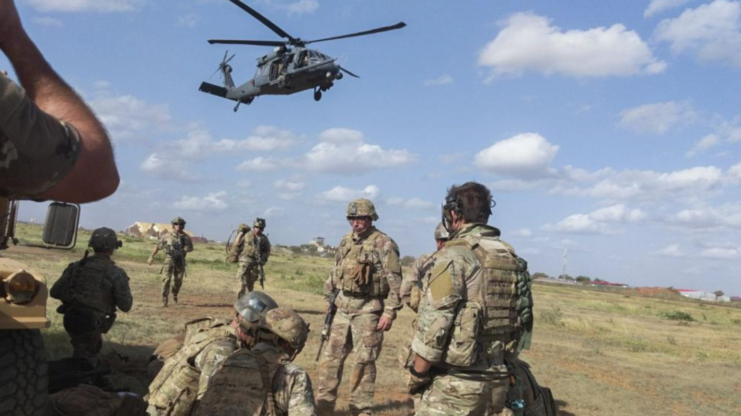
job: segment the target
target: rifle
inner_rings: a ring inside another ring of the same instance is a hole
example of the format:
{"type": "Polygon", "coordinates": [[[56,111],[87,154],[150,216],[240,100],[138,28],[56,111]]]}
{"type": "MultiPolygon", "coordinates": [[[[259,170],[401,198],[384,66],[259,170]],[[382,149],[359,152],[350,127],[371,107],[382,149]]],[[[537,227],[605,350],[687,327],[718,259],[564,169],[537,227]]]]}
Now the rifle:
{"type": "Polygon", "coordinates": [[[335,303],[337,297],[339,293],[339,289],[336,289],[332,294],[329,299],[329,311],[325,317],[324,326],[321,333],[321,340],[319,348],[316,356],[314,361],[318,361],[320,355],[325,342],[328,338],[330,333],[333,320],[337,310],[335,303]]]}
{"type": "Polygon", "coordinates": [[[259,267],[259,275],[260,273],[259,282],[261,287],[264,291],[264,282],[265,278],[263,262],[262,253],[262,240],[253,235],[253,244],[257,252],[257,259],[259,267]]]}
{"type": "Polygon", "coordinates": [[[260,275],[259,282],[262,290],[263,289],[264,291],[264,279],[265,281],[264,267],[261,261],[259,264],[259,269],[260,275]]]}

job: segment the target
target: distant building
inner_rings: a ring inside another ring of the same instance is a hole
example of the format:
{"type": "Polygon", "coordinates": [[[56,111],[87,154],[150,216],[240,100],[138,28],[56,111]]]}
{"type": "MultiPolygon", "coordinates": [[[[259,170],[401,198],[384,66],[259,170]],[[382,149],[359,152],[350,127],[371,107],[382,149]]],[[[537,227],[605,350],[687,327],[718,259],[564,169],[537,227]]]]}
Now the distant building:
{"type": "Polygon", "coordinates": [[[741,302],[741,296],[732,296],[731,298],[730,296],[730,301],[735,302],[741,302]]]}
{"type": "Polygon", "coordinates": [[[713,302],[730,302],[731,298],[727,296],[716,296],[715,293],[689,289],[678,289],[678,291],[682,296],[694,299],[713,302]]]}
{"type": "MultiPolygon", "coordinates": [[[[123,230],[124,234],[141,238],[159,239],[163,236],[172,232],[172,225],[164,223],[136,222],[123,230]]],[[[207,238],[195,236],[190,230],[183,230],[194,242],[208,242],[207,238]]]]}

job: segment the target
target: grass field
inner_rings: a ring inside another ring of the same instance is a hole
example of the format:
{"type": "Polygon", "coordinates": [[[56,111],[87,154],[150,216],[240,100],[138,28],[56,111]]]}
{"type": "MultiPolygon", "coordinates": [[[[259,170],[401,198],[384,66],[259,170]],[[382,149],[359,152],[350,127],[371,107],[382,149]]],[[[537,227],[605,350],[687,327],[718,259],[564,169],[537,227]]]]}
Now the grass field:
{"type": "MultiPolygon", "coordinates": [[[[541,383],[552,388],[563,415],[741,415],[741,309],[721,305],[705,304],[678,299],[658,299],[591,290],[580,286],[566,287],[536,284],[534,288],[536,319],[532,349],[523,353],[541,383]]],[[[189,267],[180,296],[180,306],[160,308],[160,265],[147,266],[145,261],[155,242],[122,236],[125,246],[114,255],[114,260],[129,273],[135,305],[130,313],[122,314],[106,338],[104,352],[113,349],[135,361],[144,361],[158,343],[171,336],[185,322],[202,316],[228,317],[237,289],[236,264],[224,264],[224,247],[213,244],[197,244],[193,253],[188,256],[189,267]]],[[[313,359],[317,351],[324,309],[321,287],[330,265],[330,259],[293,255],[286,250],[276,250],[266,267],[266,291],[282,305],[293,307],[312,325],[308,345],[296,361],[313,376],[317,370],[313,359]]],[[[408,342],[413,315],[405,308],[387,335],[380,359],[376,394],[378,415],[407,415],[412,404],[403,391],[403,376],[398,364],[399,351],[408,342]]],[[[68,252],[20,248],[13,248],[2,254],[23,261],[46,276],[51,287],[68,263],[81,257],[90,234],[82,232],[78,247],[68,252]]],[[[43,332],[50,358],[60,358],[72,354],[56,308],[60,304],[51,298],[46,312],[53,325],[43,332]]],[[[118,376],[118,385],[142,393],[147,386],[141,372],[118,376]]],[[[346,409],[347,383],[343,383],[340,394],[340,406],[346,409]]]]}

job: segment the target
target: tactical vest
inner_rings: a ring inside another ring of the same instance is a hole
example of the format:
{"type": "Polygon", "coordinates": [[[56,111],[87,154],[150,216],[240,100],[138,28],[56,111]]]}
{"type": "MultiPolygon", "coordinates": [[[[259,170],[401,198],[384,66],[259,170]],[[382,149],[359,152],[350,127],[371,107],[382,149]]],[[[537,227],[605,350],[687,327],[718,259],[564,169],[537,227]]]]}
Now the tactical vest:
{"type": "Polygon", "coordinates": [[[384,297],[388,295],[390,289],[385,275],[382,271],[381,259],[375,247],[376,239],[384,235],[380,231],[374,230],[361,244],[355,244],[350,237],[344,237],[338,252],[338,258],[335,271],[336,287],[341,288],[344,294],[353,296],[384,297]]]}
{"type": "Polygon", "coordinates": [[[482,265],[479,295],[472,299],[460,303],[452,330],[451,341],[448,348],[446,362],[458,366],[471,366],[478,358],[479,353],[487,353],[487,349],[497,340],[506,343],[496,352],[489,351],[487,355],[494,355],[501,359],[501,353],[518,351],[529,346],[529,335],[523,338],[521,333],[532,330],[532,304],[531,281],[525,260],[516,256],[509,247],[497,239],[471,236],[446,242],[446,247],[463,246],[471,250],[482,265]],[[480,351],[478,347],[483,347],[484,351],[480,351]]]}
{"type": "Polygon", "coordinates": [[[254,259],[259,261],[261,239],[255,236],[252,232],[248,232],[244,237],[243,246],[241,257],[246,258],[254,259]]]}
{"type": "Polygon", "coordinates": [[[277,416],[275,401],[272,389],[272,380],[280,367],[280,363],[269,362],[262,354],[258,354],[246,349],[243,349],[232,354],[225,360],[216,373],[210,378],[208,390],[201,399],[194,416],[204,415],[213,416],[251,415],[258,416],[277,416]]]}
{"type": "Polygon", "coordinates": [[[164,366],[149,387],[149,404],[156,407],[165,414],[174,416],[189,415],[197,397],[201,372],[194,365],[194,360],[203,350],[214,342],[223,341],[230,341],[237,342],[236,330],[228,326],[218,326],[207,331],[199,332],[193,335],[182,349],[166,361],[164,366]]]}
{"type": "Polygon", "coordinates": [[[89,259],[84,264],[78,263],[72,275],[71,280],[66,289],[62,301],[68,303],[72,306],[84,306],[106,314],[114,313],[115,307],[115,300],[113,294],[113,284],[110,278],[106,273],[109,268],[113,266],[113,261],[100,261],[97,259],[89,259]]]}

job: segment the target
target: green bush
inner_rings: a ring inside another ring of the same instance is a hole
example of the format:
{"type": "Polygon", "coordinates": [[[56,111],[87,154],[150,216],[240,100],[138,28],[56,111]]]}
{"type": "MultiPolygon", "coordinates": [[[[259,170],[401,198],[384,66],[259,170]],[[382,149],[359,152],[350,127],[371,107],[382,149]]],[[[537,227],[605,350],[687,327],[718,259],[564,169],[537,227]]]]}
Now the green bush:
{"type": "Polygon", "coordinates": [[[696,320],[688,313],[682,311],[678,311],[673,311],[663,312],[662,311],[660,315],[666,319],[671,320],[687,322],[692,322],[696,320]]]}

